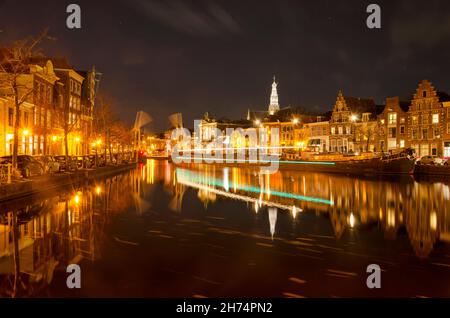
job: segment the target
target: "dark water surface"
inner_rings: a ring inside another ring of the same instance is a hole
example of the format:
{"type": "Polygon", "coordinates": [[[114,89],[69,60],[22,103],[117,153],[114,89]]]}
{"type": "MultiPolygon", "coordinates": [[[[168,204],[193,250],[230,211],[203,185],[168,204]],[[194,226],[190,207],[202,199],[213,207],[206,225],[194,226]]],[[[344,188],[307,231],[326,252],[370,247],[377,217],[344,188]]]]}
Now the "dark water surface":
{"type": "Polygon", "coordinates": [[[232,297],[236,296],[313,297],[416,297],[429,296],[450,297],[450,181],[440,180],[415,180],[411,177],[384,179],[355,178],[337,175],[285,171],[270,175],[260,175],[257,170],[237,168],[216,168],[209,166],[195,170],[175,167],[164,161],[149,161],[146,165],[127,173],[78,188],[2,204],[0,210],[0,296],[87,297],[232,297]],[[82,289],[71,290],[66,287],[66,266],[75,263],[81,265],[82,289]],[[373,290],[366,288],[366,266],[377,263],[381,268],[381,289],[373,290]]]}

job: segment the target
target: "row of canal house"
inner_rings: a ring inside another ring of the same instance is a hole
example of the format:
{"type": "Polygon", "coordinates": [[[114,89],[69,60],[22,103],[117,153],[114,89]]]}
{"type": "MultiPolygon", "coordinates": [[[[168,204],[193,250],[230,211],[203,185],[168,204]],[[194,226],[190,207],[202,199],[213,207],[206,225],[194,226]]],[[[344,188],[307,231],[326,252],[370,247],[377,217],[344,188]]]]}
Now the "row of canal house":
{"type": "Polygon", "coordinates": [[[390,97],[386,99],[385,105],[376,105],[373,99],[365,99],[345,96],[341,91],[339,92],[329,121],[306,124],[308,128],[308,148],[321,152],[326,151],[344,153],[372,151],[376,152],[380,151],[384,152],[406,148],[413,148],[419,156],[432,155],[450,157],[450,96],[443,92],[437,91],[428,80],[423,80],[419,84],[411,99],[402,100],[398,97],[390,97]]]}
{"type": "MultiPolygon", "coordinates": [[[[377,105],[373,98],[362,98],[347,96],[341,91],[339,91],[332,111],[318,116],[306,114],[303,108],[286,107],[273,112],[265,111],[249,111],[246,119],[236,121],[211,119],[206,115],[201,122],[201,133],[203,142],[209,142],[215,139],[214,130],[219,129],[225,132],[226,128],[265,128],[268,132],[272,128],[277,128],[279,132],[279,143],[285,153],[304,151],[343,153],[386,152],[409,148],[413,148],[418,156],[433,155],[450,157],[450,96],[443,92],[437,91],[428,80],[422,80],[411,97],[404,99],[397,97],[387,97],[384,105],[377,105]]],[[[230,146],[244,146],[246,142],[230,140],[230,146]]],[[[269,141],[271,136],[265,136],[269,141]]]]}

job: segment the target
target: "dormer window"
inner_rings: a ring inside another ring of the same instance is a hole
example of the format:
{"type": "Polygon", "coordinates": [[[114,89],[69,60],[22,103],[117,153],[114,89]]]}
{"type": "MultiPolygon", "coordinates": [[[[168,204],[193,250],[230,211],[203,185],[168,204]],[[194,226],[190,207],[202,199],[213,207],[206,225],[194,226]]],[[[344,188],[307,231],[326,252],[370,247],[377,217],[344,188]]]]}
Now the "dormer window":
{"type": "Polygon", "coordinates": [[[424,90],[422,93],[422,97],[426,97],[427,95],[426,91],[424,90]]]}

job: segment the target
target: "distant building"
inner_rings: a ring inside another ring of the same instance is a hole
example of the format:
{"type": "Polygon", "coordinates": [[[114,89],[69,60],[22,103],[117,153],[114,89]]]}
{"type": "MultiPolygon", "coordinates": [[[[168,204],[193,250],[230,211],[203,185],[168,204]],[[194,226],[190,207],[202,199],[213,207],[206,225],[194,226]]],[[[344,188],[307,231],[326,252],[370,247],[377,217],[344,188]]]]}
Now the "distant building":
{"type": "Polygon", "coordinates": [[[270,102],[269,106],[268,111],[270,115],[274,115],[276,112],[280,110],[280,108],[278,98],[277,87],[278,83],[276,83],[275,76],[274,76],[273,80],[271,93],[270,98],[270,102]]]}

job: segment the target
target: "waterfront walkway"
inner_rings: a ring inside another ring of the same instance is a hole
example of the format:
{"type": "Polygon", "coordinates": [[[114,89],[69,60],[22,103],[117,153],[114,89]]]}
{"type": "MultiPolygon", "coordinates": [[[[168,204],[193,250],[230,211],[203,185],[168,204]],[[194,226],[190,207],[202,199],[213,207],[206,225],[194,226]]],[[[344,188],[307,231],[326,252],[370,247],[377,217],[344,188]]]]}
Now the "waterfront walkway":
{"type": "Polygon", "coordinates": [[[17,199],[25,196],[37,194],[47,191],[51,191],[58,187],[76,184],[94,179],[94,178],[110,176],[136,167],[136,163],[130,163],[126,164],[116,165],[111,166],[99,167],[95,169],[82,169],[72,172],[68,172],[21,179],[8,184],[0,184],[0,202],[17,199]]]}

